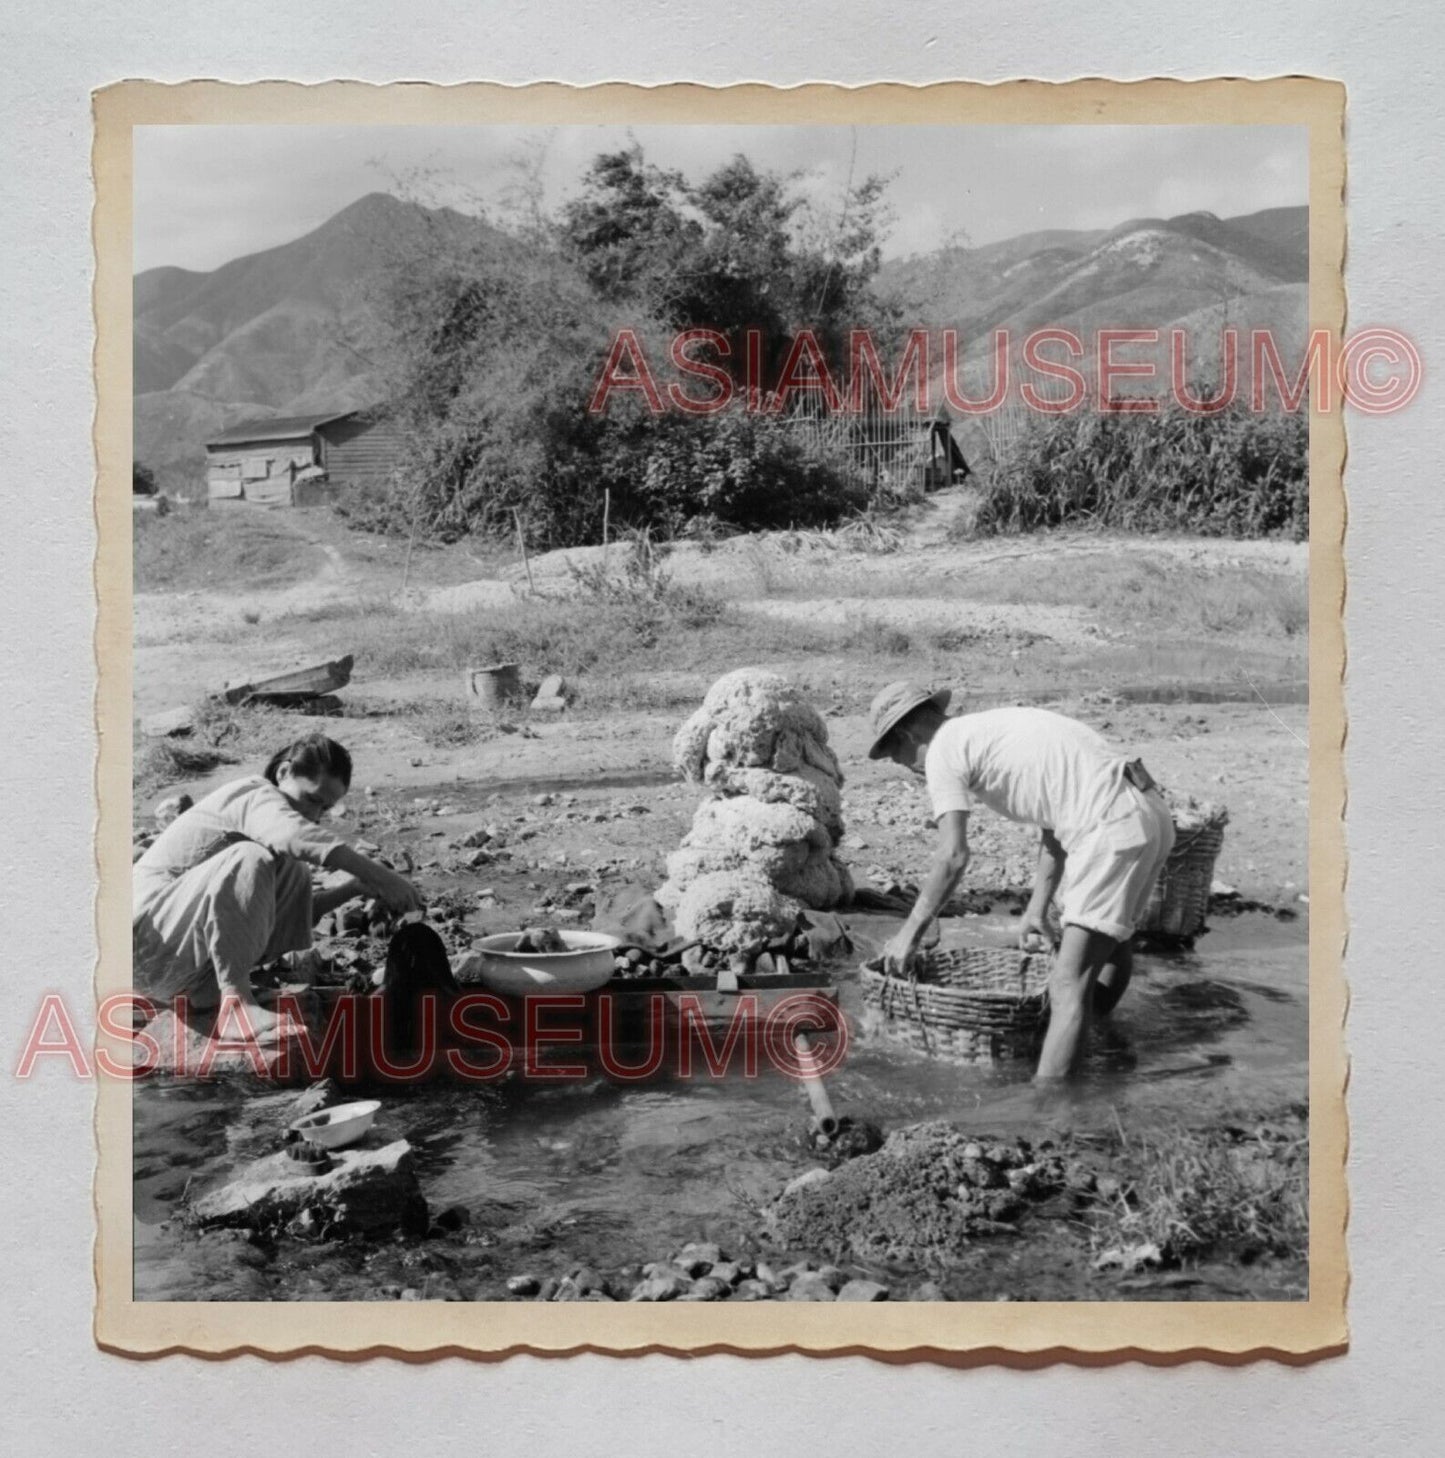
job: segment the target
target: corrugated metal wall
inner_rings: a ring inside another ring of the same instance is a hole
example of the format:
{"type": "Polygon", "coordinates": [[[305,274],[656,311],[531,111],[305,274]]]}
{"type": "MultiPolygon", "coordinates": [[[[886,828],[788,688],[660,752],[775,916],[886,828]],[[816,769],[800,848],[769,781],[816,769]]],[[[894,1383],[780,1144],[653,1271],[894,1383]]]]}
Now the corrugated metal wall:
{"type": "Polygon", "coordinates": [[[359,419],[334,423],[321,428],[323,462],[333,489],[354,485],[382,484],[387,480],[400,460],[402,445],[400,434],[389,421],[359,419]]]}

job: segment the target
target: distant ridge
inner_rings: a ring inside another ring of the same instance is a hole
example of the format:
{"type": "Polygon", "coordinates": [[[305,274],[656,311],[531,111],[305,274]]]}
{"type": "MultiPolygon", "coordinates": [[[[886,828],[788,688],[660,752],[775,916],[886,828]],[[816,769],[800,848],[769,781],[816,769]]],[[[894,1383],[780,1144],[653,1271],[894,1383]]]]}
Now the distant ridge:
{"type": "MultiPolygon", "coordinates": [[[[171,485],[200,479],[205,436],[249,416],[354,408],[373,402],[383,392],[368,285],[382,266],[417,249],[451,243],[513,248],[512,240],[477,219],[372,192],[291,242],[232,260],[210,272],[158,266],[134,276],[135,453],[171,485]]],[[[1044,229],[974,248],[951,247],[883,265],[874,289],[896,301],[911,327],[959,329],[966,360],[983,360],[998,326],[1021,334],[1044,325],[1090,333],[1103,326],[1164,329],[1187,318],[1196,328],[1225,317],[1238,328],[1270,327],[1282,332],[1286,344],[1305,333],[1304,285],[1308,277],[1308,209],[1286,206],[1222,220],[1209,212],[1131,220],[1109,230],[1044,229]]]]}

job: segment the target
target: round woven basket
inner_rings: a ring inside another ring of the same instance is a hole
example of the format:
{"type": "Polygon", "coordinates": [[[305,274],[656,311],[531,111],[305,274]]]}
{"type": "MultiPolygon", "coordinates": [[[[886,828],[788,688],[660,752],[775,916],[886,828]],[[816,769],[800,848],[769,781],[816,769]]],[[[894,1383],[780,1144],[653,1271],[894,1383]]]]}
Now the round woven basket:
{"type": "Polygon", "coordinates": [[[1223,843],[1227,812],[1219,808],[1205,823],[1185,828],[1176,824],[1176,842],[1156,883],[1143,919],[1138,928],[1140,933],[1173,939],[1190,939],[1197,935],[1205,923],[1216,863],[1223,843]]]}
{"type": "Polygon", "coordinates": [[[965,948],[923,953],[911,978],[887,975],[876,962],[864,963],[861,969],[863,1000],[873,1025],[883,1034],[928,1053],[974,1062],[1028,1055],[1037,1047],[1048,1021],[1047,980],[1054,961],[1051,953],[1024,953],[1013,949],[965,948]]]}

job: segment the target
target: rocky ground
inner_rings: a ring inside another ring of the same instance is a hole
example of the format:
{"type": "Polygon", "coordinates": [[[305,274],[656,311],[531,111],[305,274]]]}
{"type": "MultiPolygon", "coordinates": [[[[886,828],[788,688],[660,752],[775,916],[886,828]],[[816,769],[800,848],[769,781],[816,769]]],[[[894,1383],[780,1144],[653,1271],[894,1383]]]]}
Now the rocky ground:
{"type": "MultiPolygon", "coordinates": [[[[1216,876],[1250,901],[1292,916],[1307,903],[1308,711],[1296,694],[1276,692],[1303,679],[1302,644],[1258,629],[1200,639],[1079,602],[999,602],[996,575],[1016,561],[1080,566],[1134,549],[1093,539],[956,544],[935,515],[886,556],[759,541],[681,555],[677,577],[730,594],[747,621],[767,619],[784,637],[740,640],[740,655],[770,644],[765,665],[798,676],[823,715],[845,772],[843,856],[860,886],[906,887],[924,872],[932,841],[920,787],[892,766],[867,761],[866,702],[881,683],[906,675],[954,685],[960,707],[1039,701],[1083,719],[1138,756],[1171,791],[1225,803],[1232,814],[1216,876]],[[877,627],[822,654],[789,654],[788,623],[851,622],[863,611],[877,627]],[[887,631],[921,642],[919,624],[929,624],[926,652],[900,651],[887,631]],[[927,588],[903,597],[890,585],[923,576],[927,588]],[[1187,679],[1192,696],[1172,703],[1169,690],[1187,679]],[[1207,703],[1201,679],[1232,701],[1207,703]]],[[[285,1278],[264,1277],[304,1231],[196,1229],[199,1270],[242,1266],[273,1295],[277,1278],[302,1298],[333,1288],[400,1299],[992,1299],[999,1296],[1189,1294],[1188,1252],[1108,1223],[1150,1158],[1145,1151],[1031,1146],[956,1130],[901,1130],[880,1150],[832,1172],[813,1173],[788,1195],[780,1190],[735,1239],[636,1252],[633,1265],[569,1261],[564,1237],[529,1264],[526,1241],[472,1210],[438,1211],[384,1250],[355,1235],[332,1263],[281,1258],[285,1278]],[[930,1270],[949,1245],[960,1259],[930,1270]]],[[[336,828],[415,877],[452,952],[481,935],[532,924],[585,925],[599,900],[627,885],[657,886],[699,799],[671,776],[671,736],[716,675],[737,664],[664,641],[653,659],[599,695],[600,673],[569,682],[565,712],[470,716],[455,672],[428,667],[372,672],[362,654],[338,719],[246,711],[207,726],[223,761],[204,771],[141,775],[134,809],[138,837],[148,835],[156,803],[182,789],[198,796],[305,728],[324,728],[351,748],[358,772],[336,828]]],[[[395,585],[373,560],[361,564],[332,536],[319,580],[136,598],[135,704],[138,719],[315,652],[319,642],[347,648],[348,605],[395,585]]],[[[971,824],[970,910],[1016,911],[1033,873],[1033,836],[983,814],[971,824]]],[[[1301,552],[1278,543],[1149,543],[1168,572],[1302,572],[1301,552]]],[[[516,607],[519,569],[417,589],[403,612],[430,615],[516,607]]],[[[375,970],[380,946],[356,920],[323,925],[319,947],[338,979],[375,970]]],[[[1279,1259],[1289,1243],[1224,1234],[1225,1262],[1247,1249],[1279,1259]]],[[[569,580],[562,556],[530,564],[539,589],[569,580]]],[[[1299,1272],[1300,1245],[1268,1290],[1288,1293],[1299,1272]]]]}

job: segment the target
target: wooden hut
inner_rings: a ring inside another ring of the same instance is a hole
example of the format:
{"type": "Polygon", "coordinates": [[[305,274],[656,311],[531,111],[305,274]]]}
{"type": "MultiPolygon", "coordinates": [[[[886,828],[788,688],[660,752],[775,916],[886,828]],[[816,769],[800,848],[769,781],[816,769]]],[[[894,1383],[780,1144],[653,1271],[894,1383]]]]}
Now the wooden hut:
{"type": "Polygon", "coordinates": [[[382,409],[375,407],[345,412],[255,419],[235,425],[206,443],[208,497],[213,503],[239,499],[263,505],[298,506],[318,504],[352,487],[385,482],[397,466],[401,451],[401,437],[382,409]]]}

